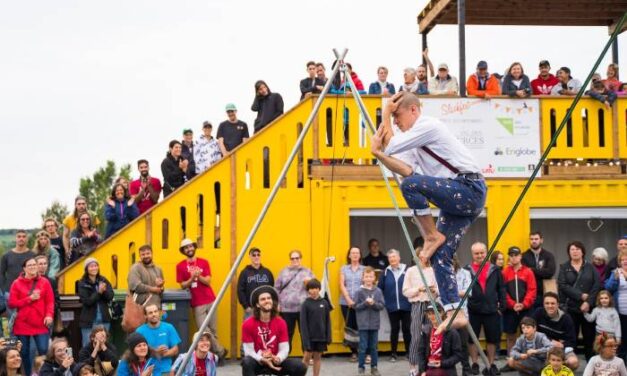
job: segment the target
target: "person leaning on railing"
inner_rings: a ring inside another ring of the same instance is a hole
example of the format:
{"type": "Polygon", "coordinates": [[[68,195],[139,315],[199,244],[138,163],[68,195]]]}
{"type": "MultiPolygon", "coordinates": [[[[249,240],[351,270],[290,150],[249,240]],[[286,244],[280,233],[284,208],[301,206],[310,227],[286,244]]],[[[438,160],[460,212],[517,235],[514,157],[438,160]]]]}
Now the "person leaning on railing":
{"type": "Polygon", "coordinates": [[[532,92],[529,78],[524,72],[522,65],[518,62],[514,62],[508,69],[502,84],[502,94],[512,97],[522,98],[529,97],[532,92]]]}

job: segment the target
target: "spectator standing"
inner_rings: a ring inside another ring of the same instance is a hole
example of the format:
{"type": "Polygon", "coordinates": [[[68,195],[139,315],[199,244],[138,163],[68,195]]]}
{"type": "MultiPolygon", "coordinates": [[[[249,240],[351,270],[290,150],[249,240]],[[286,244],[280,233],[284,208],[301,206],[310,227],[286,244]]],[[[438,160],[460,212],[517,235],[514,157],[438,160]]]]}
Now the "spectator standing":
{"type": "Polygon", "coordinates": [[[165,198],[177,189],[185,184],[188,179],[189,161],[182,157],[182,146],[180,142],[176,140],[172,140],[169,144],[169,150],[161,165],[161,169],[163,177],[163,196],[165,198]]]}
{"type": "Polygon", "coordinates": [[[255,84],[255,97],[250,111],[257,112],[257,117],[254,122],[254,134],[258,132],[277,118],[284,113],[284,103],[282,97],[279,93],[272,93],[264,80],[258,80],[255,84]]]}
{"type": "Polygon", "coordinates": [[[542,371],[541,376],[574,376],[574,375],[571,369],[564,365],[564,352],[562,348],[551,347],[547,354],[547,363],[548,363],[542,371]]]}
{"type": "MultiPolygon", "coordinates": [[[[197,244],[189,239],[183,239],[178,250],[187,258],[176,265],[176,281],[180,284],[182,289],[189,289],[191,297],[190,304],[193,310],[197,328],[200,328],[216,299],[215,294],[211,286],[212,273],[208,260],[196,256],[197,244]]],[[[211,333],[213,337],[210,339],[213,351],[222,358],[224,358],[225,350],[217,339],[217,311],[210,320],[209,327],[211,333]]]]}
{"type": "Polygon", "coordinates": [[[242,325],[242,341],[244,352],[244,356],[242,360],[242,376],[265,375],[269,374],[278,375],[305,376],[308,367],[299,360],[288,358],[289,350],[287,326],[285,322],[278,314],[278,294],[272,286],[263,285],[255,289],[251,295],[249,305],[253,307],[253,315],[244,321],[242,325]]]}
{"type": "Polygon", "coordinates": [[[368,241],[368,245],[369,253],[363,260],[363,266],[369,266],[376,270],[383,271],[389,264],[387,255],[380,250],[380,244],[378,240],[373,238],[368,241]]]}
{"type": "Polygon", "coordinates": [[[502,252],[498,250],[495,250],[490,257],[490,262],[497,267],[502,271],[504,268],[505,264],[505,260],[502,252]]]}
{"type": "Polygon", "coordinates": [[[30,348],[31,338],[34,339],[37,352],[41,355],[47,353],[50,329],[53,323],[54,311],[54,295],[50,284],[46,278],[40,278],[38,274],[37,261],[32,257],[22,262],[23,272],[11,285],[8,303],[9,308],[16,310],[12,333],[22,342],[21,356],[24,361],[26,374],[30,375],[32,361],[30,348]]]}
{"type": "Polygon", "coordinates": [[[418,368],[419,375],[444,375],[457,376],[456,366],[462,359],[461,340],[457,330],[453,329],[439,333],[436,332],[438,325],[435,312],[437,309],[442,317],[445,313],[443,307],[437,302],[435,307],[431,303],[426,307],[427,324],[422,327],[422,333],[418,348],[419,363],[418,368]]]}
{"type": "MultiPolygon", "coordinates": [[[[10,297],[10,291],[11,285],[23,271],[23,266],[25,261],[34,257],[36,255],[27,247],[28,239],[28,233],[24,230],[17,230],[15,237],[16,246],[7,252],[4,253],[0,259],[0,286],[2,289],[5,301],[8,301],[10,297]]],[[[13,309],[7,305],[7,312],[9,317],[14,313],[13,309]]]]}
{"type": "Polygon", "coordinates": [[[378,95],[382,95],[385,97],[395,94],[396,90],[393,84],[387,81],[388,74],[388,70],[385,66],[380,66],[377,70],[377,81],[370,84],[368,94],[378,95]]]}
{"type": "Polygon", "coordinates": [[[143,335],[137,332],[134,332],[129,334],[126,341],[128,345],[128,349],[124,354],[120,361],[117,371],[117,376],[153,376],[159,376],[159,373],[155,370],[156,360],[157,359],[153,358],[146,339],[143,335]]]}
{"type": "Polygon", "coordinates": [[[501,91],[499,79],[492,75],[488,71],[488,66],[487,62],[482,60],[478,62],[476,72],[469,77],[466,84],[468,95],[472,96],[488,98],[492,96],[500,95],[501,91]]]}
{"type": "Polygon", "coordinates": [[[601,334],[594,339],[595,347],[595,351],[599,354],[592,357],[588,362],[584,371],[583,376],[627,376],[627,369],[624,362],[621,358],[616,357],[616,353],[618,345],[616,339],[606,334],[601,334]]]}
{"type": "MultiPolygon", "coordinates": [[[[55,279],[51,279],[47,277],[48,267],[48,260],[46,256],[42,255],[34,256],[37,264],[38,276],[42,278],[46,278],[50,284],[53,292],[54,300],[54,315],[53,319],[57,322],[57,320],[60,320],[60,296],[58,291],[58,287],[57,283],[55,279]]],[[[54,331],[59,328],[53,328],[52,332],[53,338],[60,333],[54,331]]]]}
{"type": "Polygon", "coordinates": [[[507,365],[511,368],[518,370],[521,374],[532,374],[536,375],[542,371],[546,363],[547,353],[552,346],[551,342],[545,334],[536,331],[536,321],[529,317],[525,317],[520,322],[522,335],[516,341],[511,350],[510,355],[507,361],[507,365]]]}
{"type": "MultiPolygon", "coordinates": [[[[457,255],[453,255],[453,265],[456,275],[458,291],[460,298],[463,297],[470,286],[472,279],[470,272],[466,269],[460,266],[457,255]]],[[[461,346],[462,356],[461,360],[462,370],[462,375],[467,376],[471,374],[471,369],[469,361],[468,343],[469,339],[469,334],[467,328],[464,327],[457,330],[461,339],[461,346]]],[[[466,317],[468,318],[467,301],[463,303],[462,309],[466,317]]]]}
{"type": "Polygon", "coordinates": [[[109,312],[108,305],[114,298],[114,292],[111,284],[104,276],[100,275],[99,264],[97,259],[89,257],[84,261],[84,273],[81,279],[77,283],[77,290],[81,307],[81,311],[79,321],[82,337],[82,346],[89,344],[90,336],[94,328],[102,326],[109,332],[111,317],[109,312]]]}
{"type": "Polygon", "coordinates": [[[597,100],[605,105],[606,109],[610,109],[612,105],[617,99],[617,95],[615,91],[608,90],[602,81],[597,80],[592,83],[592,89],[585,92],[585,94],[597,100]]]}
{"type": "Polygon", "coordinates": [[[596,306],[591,313],[584,313],[584,316],[587,321],[591,323],[596,323],[595,330],[596,328],[596,335],[606,333],[616,338],[617,342],[621,343],[621,327],[618,313],[614,306],[612,295],[606,290],[601,290],[597,295],[596,306]]]}
{"type": "Polygon", "coordinates": [[[79,352],[78,359],[78,363],[87,364],[94,367],[98,376],[107,376],[112,375],[117,368],[118,364],[118,359],[117,350],[114,345],[109,342],[107,334],[108,330],[103,325],[97,325],[91,330],[88,343],[83,346],[79,352]]]}
{"type": "Polygon", "coordinates": [[[572,77],[570,69],[567,67],[562,67],[557,71],[557,76],[559,83],[554,86],[551,91],[551,95],[575,96],[580,89],[582,85],[580,81],[572,77]]]}
{"type": "MultiPolygon", "coordinates": [[[[349,63],[345,63],[346,67],[346,73],[349,74],[358,92],[363,95],[367,93],[361,80],[358,76],[357,73],[352,70],[352,65],[349,63]]],[[[343,94],[351,92],[351,88],[344,78],[342,78],[341,81],[336,82],[334,81],[329,92],[332,94],[343,94]]],[[[333,63],[334,68],[337,61],[333,63]]],[[[336,78],[339,78],[339,74],[336,78]]]]}
{"type": "Polygon", "coordinates": [[[220,150],[220,146],[217,140],[211,135],[212,131],[212,125],[209,121],[205,121],[202,128],[203,134],[195,141],[194,152],[194,158],[196,166],[196,174],[200,174],[216,163],[222,158],[222,154],[220,150]]]}
{"type": "Polygon", "coordinates": [[[424,48],[422,52],[422,55],[426,64],[427,65],[423,64],[419,65],[418,70],[424,69],[424,71],[419,78],[424,84],[427,84],[427,79],[428,79],[427,75],[432,78],[435,76],[435,72],[434,67],[428,53],[428,48],[424,48]],[[427,66],[428,68],[428,72],[427,71],[427,66]]]}
{"type": "Polygon", "coordinates": [[[434,77],[429,80],[428,89],[429,94],[434,95],[457,95],[459,91],[459,87],[457,79],[449,74],[449,69],[447,64],[442,63],[438,67],[438,74],[434,77]]]}
{"type": "Polygon", "coordinates": [[[36,233],[36,242],[35,247],[33,251],[35,255],[42,255],[46,257],[48,261],[48,267],[46,275],[49,280],[56,280],[56,274],[60,271],[61,263],[59,253],[51,247],[50,240],[48,232],[42,230],[36,233]]]}
{"type": "Polygon", "coordinates": [[[129,188],[130,195],[132,196],[140,214],[144,213],[154,206],[158,201],[162,188],[160,180],[151,176],[149,172],[149,162],[144,159],[139,159],[137,164],[140,175],[138,179],[131,182],[129,188]]]}
{"type": "Polygon", "coordinates": [[[320,62],[316,63],[316,78],[320,80],[323,84],[327,84],[326,83],[328,79],[326,76],[326,70],[324,64],[320,62]]]}
{"type": "Polygon", "coordinates": [[[399,332],[402,327],[403,339],[405,346],[407,352],[411,343],[411,332],[410,328],[411,322],[411,304],[403,294],[403,287],[407,266],[401,262],[400,253],[394,249],[390,249],[387,253],[389,264],[385,269],[379,279],[378,286],[382,292],[384,297],[386,309],[390,324],[390,336],[391,350],[390,361],[396,362],[397,358],[397,350],[398,346],[399,332]]]}
{"type": "Polygon", "coordinates": [[[529,78],[524,72],[522,65],[518,62],[514,62],[508,69],[504,78],[503,77],[502,94],[512,97],[523,98],[531,96],[532,91],[529,78]]]}
{"type": "Polygon", "coordinates": [[[605,86],[606,90],[609,91],[616,92],[620,90],[622,83],[619,79],[619,68],[618,64],[612,63],[608,65],[607,72],[607,78],[601,81],[605,86]]]}
{"type": "MultiPolygon", "coordinates": [[[[421,64],[417,67],[416,72],[416,77],[418,82],[424,87],[428,87],[428,82],[427,67],[423,64],[421,64]]],[[[432,78],[434,76],[433,71],[435,70],[431,69],[431,74],[432,78]]],[[[430,68],[433,68],[432,64],[430,68]]]]}
{"type": "Polygon", "coordinates": [[[50,241],[50,245],[59,256],[59,261],[60,263],[59,268],[62,269],[65,267],[66,254],[66,250],[63,244],[63,238],[59,235],[58,230],[59,226],[57,220],[51,217],[47,217],[44,221],[42,229],[48,233],[50,241]]]}
{"type": "MultiPolygon", "coordinates": [[[[363,271],[365,267],[361,264],[361,252],[359,248],[355,247],[351,247],[348,252],[347,257],[347,263],[340,268],[340,306],[346,327],[356,330],[358,330],[356,315],[354,308],[356,296],[361,284],[363,271]]],[[[351,362],[357,361],[357,348],[351,347],[351,362]]]]}
{"type": "MultiPolygon", "coordinates": [[[[211,332],[206,331],[202,333],[196,333],[195,336],[201,335],[196,348],[194,351],[193,360],[188,361],[182,373],[182,376],[217,376],[217,365],[219,357],[211,352],[213,335],[211,332]]],[[[174,362],[170,372],[170,376],[174,376],[178,370],[186,354],[180,354],[174,362]]]]}
{"type": "MultiPolygon", "coordinates": [[[[479,267],[487,253],[487,246],[483,243],[478,242],[471,245],[472,263],[465,267],[477,281],[473,286],[468,301],[469,322],[474,333],[479,333],[483,326],[485,336],[488,360],[490,364],[490,369],[484,369],[484,374],[498,375],[499,371],[494,362],[497,342],[501,340],[500,319],[506,305],[505,288],[502,275],[498,268],[491,264],[487,266],[477,275],[479,267]]],[[[469,346],[469,352],[473,362],[471,368],[473,374],[479,374],[478,355],[478,350],[472,342],[469,346]]]]}
{"type": "Polygon", "coordinates": [[[196,174],[196,167],[194,157],[194,149],[193,130],[188,128],[183,130],[183,138],[181,142],[181,157],[188,161],[188,167],[187,176],[189,179],[193,178],[196,174]]]}
{"type": "Polygon", "coordinates": [[[584,259],[586,251],[584,245],[578,241],[573,241],[568,244],[567,249],[569,261],[560,266],[558,278],[558,290],[560,295],[560,299],[573,319],[575,333],[579,333],[579,329],[581,328],[586,359],[589,360],[593,353],[592,343],[595,331],[594,325],[586,321],[583,314],[592,310],[597,294],[600,289],[598,275],[593,266],[584,259]]]}
{"type": "Polygon", "coordinates": [[[244,268],[240,273],[238,279],[238,300],[244,311],[244,320],[252,315],[254,307],[250,305],[252,292],[260,286],[274,286],[274,278],[272,272],[268,269],[262,266],[261,261],[261,249],[254,247],[249,250],[249,256],[251,263],[244,268]]]}
{"type": "MultiPolygon", "coordinates": [[[[621,333],[627,333],[627,256],[627,252],[623,251],[618,254],[618,259],[620,263],[619,267],[615,269],[609,274],[604,286],[609,292],[613,294],[613,299],[619,314],[619,319],[621,327],[621,333]]],[[[624,360],[627,356],[627,344],[624,340],[620,345],[618,352],[619,356],[624,360]]]]}
{"type": "MultiPolygon", "coordinates": [[[[302,100],[306,97],[312,94],[319,94],[322,92],[326,79],[317,77],[317,67],[315,61],[308,61],[306,67],[308,77],[301,80],[300,83],[300,87],[301,95],[300,100],[302,100]]],[[[324,73],[324,69],[322,65],[322,70],[324,73]]]]}
{"type": "MultiPolygon", "coordinates": [[[[75,207],[73,213],[65,217],[63,221],[63,246],[68,254],[72,248],[70,243],[71,233],[78,227],[79,223],[79,218],[80,214],[87,213],[89,214],[90,218],[94,218],[93,221],[93,225],[96,226],[100,225],[100,221],[94,212],[88,210],[87,201],[85,197],[79,195],[75,199],[75,207]]],[[[69,258],[70,257],[66,257],[66,265],[69,258]]]]}
{"type": "Polygon", "coordinates": [[[599,281],[601,286],[603,287],[612,270],[609,270],[608,266],[609,256],[605,248],[600,247],[593,249],[592,256],[592,263],[599,276],[599,281]]]}
{"type": "Polygon", "coordinates": [[[132,265],[129,271],[127,283],[131,294],[138,294],[136,302],[142,306],[145,302],[159,306],[164,289],[164,279],[162,269],[153,263],[153,253],[150,245],[144,245],[139,248],[139,253],[140,261],[132,265]]]}
{"type": "Polygon", "coordinates": [[[330,312],[331,308],[328,301],[320,296],[321,284],[317,279],[313,278],[307,282],[306,287],[308,296],[301,306],[300,321],[303,325],[301,329],[301,336],[304,350],[305,350],[303,362],[307,366],[313,359],[313,376],[319,376],[321,367],[321,356],[327,350],[327,346],[331,341],[331,331],[330,312]]]}
{"type": "Polygon", "coordinates": [[[616,269],[617,268],[621,267],[621,264],[618,259],[622,251],[623,252],[627,252],[627,235],[622,235],[617,241],[616,248],[617,252],[616,253],[616,257],[612,258],[608,264],[608,268],[610,272],[616,269]]]}
{"type": "Polygon", "coordinates": [[[247,124],[244,122],[237,119],[237,109],[235,105],[231,103],[228,103],[225,108],[228,119],[225,121],[219,124],[217,132],[217,139],[219,143],[222,154],[224,157],[229,152],[250,138],[247,124]]]}
{"type": "Polygon", "coordinates": [[[112,189],[110,197],[108,197],[104,208],[104,214],[107,221],[105,236],[105,238],[108,238],[139,216],[139,211],[133,199],[129,194],[127,189],[121,184],[115,184],[112,189]]]}
{"type": "Polygon", "coordinates": [[[405,91],[416,94],[421,95],[425,95],[429,94],[428,90],[428,86],[418,81],[416,77],[416,70],[412,68],[405,68],[403,76],[404,78],[404,83],[399,87],[399,91],[405,91]]]}
{"type": "Polygon", "coordinates": [[[292,348],[292,341],[297,322],[301,333],[303,323],[300,319],[301,305],[307,297],[306,283],[314,277],[311,270],[301,265],[302,253],[298,250],[292,250],[289,255],[290,259],[290,265],[281,270],[274,284],[275,289],[279,292],[280,314],[286,323],[288,332],[290,352],[292,348]]]}
{"type": "MultiPolygon", "coordinates": [[[[67,341],[65,338],[55,338],[52,342],[47,352],[46,357],[38,375],[41,376],[61,376],[78,375],[77,372],[79,367],[73,358],[71,350],[67,341]]],[[[26,375],[30,375],[30,366],[25,362],[29,361],[22,356],[25,366],[26,375]]]]}
{"type": "Polygon", "coordinates": [[[71,234],[70,242],[72,253],[70,260],[71,262],[85,255],[95,249],[102,240],[92,221],[92,217],[87,211],[79,215],[79,225],[71,234]]]}
{"type": "Polygon", "coordinates": [[[530,245],[528,250],[523,254],[521,263],[533,271],[536,283],[536,300],[534,305],[536,308],[542,306],[542,299],[544,292],[544,282],[553,278],[556,270],[556,264],[554,255],[549,251],[543,248],[543,234],[539,231],[533,231],[530,235],[530,245]]]}
{"type": "Polygon", "coordinates": [[[541,60],[539,64],[539,74],[537,78],[531,81],[532,91],[533,95],[550,95],[553,87],[559,83],[559,81],[554,75],[550,73],[550,64],[548,60],[541,60]]]}
{"type": "Polygon", "coordinates": [[[153,373],[157,375],[169,374],[172,365],[173,359],[177,357],[181,340],[176,330],[172,324],[161,320],[161,309],[155,304],[149,304],[144,307],[146,322],[136,329],[136,332],[142,335],[146,340],[150,349],[156,355],[155,367],[153,373]]]}
{"type": "Polygon", "coordinates": [[[376,287],[376,277],[375,270],[370,267],[365,267],[363,272],[362,279],[363,284],[357,292],[354,307],[357,319],[357,325],[359,329],[359,349],[358,374],[365,374],[365,368],[366,354],[370,355],[371,376],[380,376],[377,366],[378,366],[378,333],[380,326],[380,311],[384,309],[385,305],[384,299],[381,290],[376,287]]]}

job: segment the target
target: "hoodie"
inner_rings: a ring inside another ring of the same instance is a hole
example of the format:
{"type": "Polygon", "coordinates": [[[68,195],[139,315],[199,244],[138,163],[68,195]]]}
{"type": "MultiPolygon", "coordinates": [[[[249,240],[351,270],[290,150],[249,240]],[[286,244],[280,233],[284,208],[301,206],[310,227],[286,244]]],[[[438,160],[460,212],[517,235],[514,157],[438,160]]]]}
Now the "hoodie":
{"type": "Polygon", "coordinates": [[[548,74],[550,75],[545,79],[540,75],[535,79],[531,81],[531,86],[533,95],[550,95],[552,89],[555,85],[559,84],[559,80],[552,74],[548,74]]]}
{"type": "Polygon", "coordinates": [[[267,85],[264,81],[260,80],[255,83],[255,94],[262,85],[266,86],[268,93],[266,96],[261,96],[256,94],[251,109],[253,112],[257,112],[257,117],[254,122],[254,133],[258,132],[267,125],[284,113],[284,103],[281,95],[277,93],[272,93],[267,85]]]}
{"type": "Polygon", "coordinates": [[[468,95],[480,97],[485,97],[486,94],[491,95],[500,95],[501,91],[499,79],[494,76],[488,73],[488,78],[485,82],[484,87],[480,87],[480,81],[477,74],[473,74],[468,78],[467,83],[467,89],[468,95]]]}
{"type": "Polygon", "coordinates": [[[360,330],[379,330],[380,326],[380,311],[385,308],[385,304],[382,292],[378,287],[374,286],[372,288],[368,288],[362,285],[356,295],[354,308],[356,312],[357,326],[360,330]],[[365,301],[369,297],[373,299],[374,303],[371,305],[365,301]]]}
{"type": "Polygon", "coordinates": [[[244,309],[250,307],[250,300],[253,290],[260,286],[268,285],[270,286],[274,286],[274,278],[270,270],[260,265],[259,269],[255,269],[252,265],[247,265],[240,273],[238,280],[238,300],[244,309]]]}

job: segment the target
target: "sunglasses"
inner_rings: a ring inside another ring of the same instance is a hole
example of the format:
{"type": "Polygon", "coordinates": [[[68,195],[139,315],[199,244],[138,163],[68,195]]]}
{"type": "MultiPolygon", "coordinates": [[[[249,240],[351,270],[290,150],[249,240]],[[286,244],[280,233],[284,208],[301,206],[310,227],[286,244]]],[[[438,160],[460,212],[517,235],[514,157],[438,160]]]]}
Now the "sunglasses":
{"type": "Polygon", "coordinates": [[[80,218],[80,220],[81,222],[90,221],[90,218],[80,218]]]}
{"type": "Polygon", "coordinates": [[[299,257],[292,257],[289,259],[294,260],[298,260],[301,258],[299,257]]]}
{"type": "Polygon", "coordinates": [[[260,257],[260,253],[254,253],[250,255],[253,257],[260,257]]]}

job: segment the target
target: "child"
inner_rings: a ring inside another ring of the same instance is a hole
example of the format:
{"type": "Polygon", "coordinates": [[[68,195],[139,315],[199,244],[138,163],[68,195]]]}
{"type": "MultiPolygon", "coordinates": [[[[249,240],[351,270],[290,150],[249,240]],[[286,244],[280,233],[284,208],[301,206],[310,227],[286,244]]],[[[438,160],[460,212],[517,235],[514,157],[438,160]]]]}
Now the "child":
{"type": "Polygon", "coordinates": [[[444,309],[438,302],[435,307],[429,303],[426,309],[426,315],[428,319],[428,324],[422,327],[422,334],[418,346],[418,371],[420,375],[430,376],[451,375],[457,375],[456,366],[462,359],[461,340],[458,332],[454,328],[436,335],[437,321],[435,311],[437,309],[442,317],[444,314],[444,309]]]}
{"type": "Polygon", "coordinates": [[[540,373],[544,367],[548,350],[552,347],[552,343],[544,333],[536,332],[536,324],[535,320],[529,317],[524,317],[521,321],[521,331],[523,334],[517,339],[515,344],[512,348],[507,363],[510,367],[518,370],[521,374],[536,375],[540,373]]]}
{"type": "Polygon", "coordinates": [[[84,363],[79,363],[78,371],[74,374],[77,376],[97,376],[97,375],[94,368],[90,364],[84,363]]]}
{"type": "Polygon", "coordinates": [[[610,109],[611,106],[617,98],[616,92],[612,91],[608,91],[602,81],[597,80],[592,83],[592,89],[587,91],[585,94],[599,101],[604,104],[607,109],[610,109]]]}
{"type": "Polygon", "coordinates": [[[302,344],[305,350],[303,361],[304,365],[308,365],[313,357],[313,376],[319,376],[321,367],[321,356],[323,352],[327,350],[327,345],[331,342],[330,307],[328,301],[320,297],[321,283],[315,278],[309,280],[306,284],[306,288],[308,296],[301,306],[300,319],[302,344]]]}
{"type": "Polygon", "coordinates": [[[619,376],[623,376],[627,375],[627,369],[624,362],[621,358],[616,357],[616,353],[618,345],[616,339],[604,333],[595,338],[594,348],[599,354],[592,357],[588,362],[584,371],[583,376],[594,376],[598,375],[619,376]]]}
{"type": "Polygon", "coordinates": [[[554,347],[548,351],[548,363],[546,367],[542,370],[541,376],[574,376],[573,371],[569,368],[563,365],[565,356],[562,348],[554,347]]]}
{"type": "Polygon", "coordinates": [[[366,352],[371,356],[371,375],[376,376],[380,376],[377,366],[378,356],[377,350],[378,336],[378,332],[380,325],[380,312],[384,307],[384,300],[382,292],[375,284],[375,270],[371,267],[365,267],[363,273],[362,280],[363,284],[357,292],[354,307],[356,314],[360,338],[358,356],[358,372],[360,375],[365,374],[365,362],[366,352]]]}
{"type": "Polygon", "coordinates": [[[598,293],[596,300],[596,306],[591,313],[584,313],[584,316],[587,321],[592,323],[596,321],[596,334],[606,333],[616,338],[619,343],[621,340],[621,327],[619,315],[617,311],[614,307],[612,295],[607,290],[603,290],[598,293]]]}

